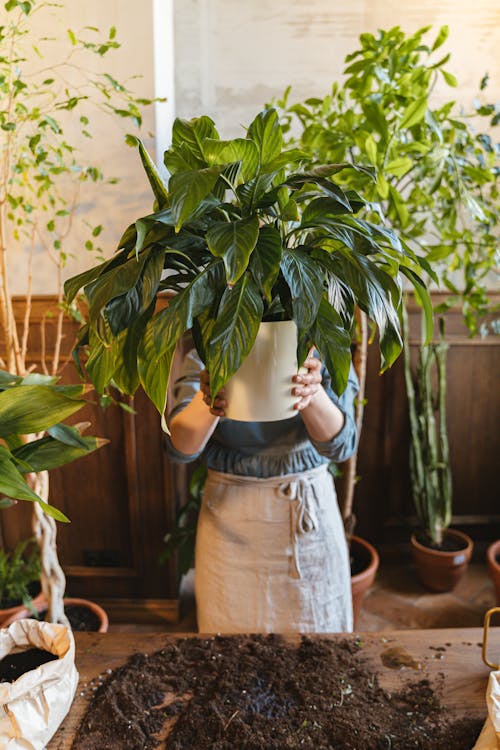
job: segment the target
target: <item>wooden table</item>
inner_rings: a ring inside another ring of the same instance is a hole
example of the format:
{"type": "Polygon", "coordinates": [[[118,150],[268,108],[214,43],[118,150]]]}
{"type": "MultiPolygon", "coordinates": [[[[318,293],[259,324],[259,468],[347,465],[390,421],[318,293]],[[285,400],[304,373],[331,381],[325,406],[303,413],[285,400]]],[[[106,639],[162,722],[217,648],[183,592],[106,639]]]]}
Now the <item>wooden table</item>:
{"type": "MultiPolygon", "coordinates": [[[[350,637],[361,639],[364,653],[373,661],[374,671],[378,671],[381,684],[389,690],[395,690],[411,678],[437,677],[444,675],[442,699],[443,704],[458,710],[463,717],[485,718],[485,691],[489,669],[482,663],[481,654],[482,629],[478,628],[457,629],[387,631],[383,633],[356,634],[350,637]]],[[[180,636],[156,633],[146,635],[129,633],[105,634],[76,633],[76,662],[80,677],[80,684],[71,710],[52,741],[47,745],[47,750],[70,750],[73,739],[92,692],[91,681],[124,663],[131,654],[139,651],[151,653],[162,648],[167,641],[180,636]]],[[[490,629],[489,652],[491,660],[500,662],[500,627],[490,629]]],[[[333,636],[329,638],[345,638],[345,635],[333,636]]]]}

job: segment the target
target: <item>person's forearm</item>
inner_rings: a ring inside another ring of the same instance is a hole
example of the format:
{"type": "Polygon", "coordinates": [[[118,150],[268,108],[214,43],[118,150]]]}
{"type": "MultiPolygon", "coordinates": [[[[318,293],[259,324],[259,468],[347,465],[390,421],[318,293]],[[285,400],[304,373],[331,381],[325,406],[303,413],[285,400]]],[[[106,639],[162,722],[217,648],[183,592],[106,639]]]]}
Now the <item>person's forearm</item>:
{"type": "Polygon", "coordinates": [[[200,390],[183,410],[174,416],[169,425],[171,442],[178,451],[187,455],[192,455],[201,451],[205,446],[217,425],[219,417],[213,415],[203,400],[203,394],[200,390]]]}
{"type": "Polygon", "coordinates": [[[308,433],[311,438],[318,442],[326,442],[331,440],[340,433],[344,425],[344,414],[331,400],[321,385],[308,405],[299,411],[304,422],[308,433]]]}

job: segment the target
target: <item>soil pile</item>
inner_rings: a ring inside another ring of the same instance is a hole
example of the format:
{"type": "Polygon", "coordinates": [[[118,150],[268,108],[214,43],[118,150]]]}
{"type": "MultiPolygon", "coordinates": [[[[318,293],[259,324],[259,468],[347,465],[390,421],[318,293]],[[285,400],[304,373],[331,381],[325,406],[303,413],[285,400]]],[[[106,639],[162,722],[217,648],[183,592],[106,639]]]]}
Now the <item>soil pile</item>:
{"type": "Polygon", "coordinates": [[[438,702],[439,687],[424,679],[407,683],[400,691],[391,694],[381,687],[375,669],[362,655],[362,646],[355,640],[332,641],[327,639],[303,637],[297,647],[273,635],[245,637],[236,636],[178,639],[152,655],[136,654],[122,667],[115,671],[97,691],[80,726],[72,750],[154,750],[168,734],[165,746],[168,750],[284,750],[288,748],[327,750],[469,750],[480,732],[482,721],[455,718],[438,702]]]}

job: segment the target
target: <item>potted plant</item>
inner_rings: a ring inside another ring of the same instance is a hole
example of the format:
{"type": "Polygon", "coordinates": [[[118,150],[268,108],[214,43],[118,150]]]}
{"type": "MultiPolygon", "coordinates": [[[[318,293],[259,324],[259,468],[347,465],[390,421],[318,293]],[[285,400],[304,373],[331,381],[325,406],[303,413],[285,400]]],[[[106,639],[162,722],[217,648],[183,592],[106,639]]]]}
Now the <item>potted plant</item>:
{"type": "Polygon", "coordinates": [[[487,561],[490,575],[494,583],[495,587],[497,603],[500,605],[500,539],[490,544],[487,550],[487,561]]]}
{"type": "Polygon", "coordinates": [[[41,591],[40,580],[41,571],[39,550],[32,538],[19,542],[12,551],[8,551],[1,547],[0,552],[0,627],[9,618],[18,611],[23,609],[34,614],[44,601],[44,597],[41,591]]]}
{"type": "MultiPolygon", "coordinates": [[[[439,77],[451,88],[457,85],[456,79],[445,69],[449,54],[435,61],[435,53],[447,39],[448,27],[441,28],[430,45],[425,42],[429,26],[408,37],[399,27],[360,36],[361,46],[346,58],[346,81],[334,84],[328,96],[288,106],[288,91],[280,103],[285,129],[289,128],[292,120],[298,120],[302,129],[296,145],[308,152],[312,163],[344,159],[349,154],[360,164],[376,169],[376,181],[367,181],[364,172],[344,172],[339,176],[343,189],[358,189],[379,207],[405,243],[422,254],[421,265],[427,265],[425,277],[442,283],[451,296],[435,310],[440,314],[456,303],[461,305],[464,321],[472,335],[487,328],[480,321],[488,311],[488,275],[497,266],[495,229],[499,222],[497,177],[499,151],[492,138],[491,127],[497,126],[500,119],[497,106],[474,102],[474,129],[469,115],[458,112],[453,100],[432,107],[432,92],[439,77]]],[[[424,323],[417,374],[410,370],[408,331],[404,327],[406,378],[410,410],[413,496],[425,547],[439,547],[443,536],[457,540],[459,533],[446,531],[451,519],[451,480],[444,409],[446,393],[445,338],[432,343],[424,323]],[[431,368],[437,363],[440,387],[436,393],[431,387],[431,368]]],[[[462,570],[471,550],[469,541],[460,536],[462,550],[444,551],[445,559],[454,559],[462,570]]],[[[369,218],[378,222],[376,210],[369,218]]],[[[487,86],[487,75],[479,88],[487,86]]]]}
{"type": "Polygon", "coordinates": [[[66,282],[65,289],[69,303],[83,286],[88,305],[88,320],[78,343],[89,351],[85,369],[97,390],[104,394],[112,384],[131,396],[140,383],[163,417],[175,344],[188,329],[192,331],[195,345],[210,374],[211,393],[215,395],[249,357],[262,321],[293,321],[297,331],[293,342],[299,367],[313,344],[319,351],[338,394],[344,391],[349,371],[355,304],[359,305],[379,329],[382,371],[392,364],[402,348],[398,312],[401,305],[401,279],[404,274],[427,302],[427,292],[417,273],[421,266],[417,255],[403,248],[392,230],[360,218],[366,204],[355,190],[343,190],[333,178],[343,171],[367,170],[352,164],[328,164],[300,171],[304,155],[300,150],[283,148],[282,130],[275,109],[259,112],[242,139],[222,140],[211,119],[204,116],[188,121],[177,119],[173,127],[172,147],[165,153],[165,164],[172,174],[166,187],[141,143],[138,148],[155,197],[155,212],[134,222],[124,233],[114,257],[66,282]],[[160,292],[173,294],[167,307],[154,312],[160,292]]]}

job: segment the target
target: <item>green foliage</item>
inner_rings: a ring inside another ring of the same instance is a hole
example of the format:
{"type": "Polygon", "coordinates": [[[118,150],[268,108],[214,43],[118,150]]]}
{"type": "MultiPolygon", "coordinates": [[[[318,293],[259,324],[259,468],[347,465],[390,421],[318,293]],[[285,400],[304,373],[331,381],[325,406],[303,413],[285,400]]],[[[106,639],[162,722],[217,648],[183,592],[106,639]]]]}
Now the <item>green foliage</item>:
{"type": "Polygon", "coordinates": [[[500,145],[494,141],[493,134],[500,121],[500,106],[475,101],[472,112],[465,114],[458,109],[453,98],[435,105],[432,94],[437,80],[441,78],[450,87],[457,87],[456,79],[445,69],[450,55],[439,56],[434,53],[447,39],[448,27],[442,27],[431,45],[426,42],[429,26],[408,37],[398,26],[377,35],[364,34],[360,37],[361,47],[346,57],[345,82],[333,84],[330,95],[289,106],[289,89],[279,104],[284,129],[293,134],[299,126],[298,137],[292,140],[316,163],[353,159],[358,164],[373,167],[377,180],[372,181],[362,172],[345,171],[338,177],[342,187],[361,190],[365,198],[375,204],[370,219],[377,222],[379,205],[390,223],[413,249],[420,252],[438,275],[440,284],[451,293],[438,311],[442,312],[452,305],[460,304],[465,322],[472,334],[478,333],[481,317],[494,309],[488,298],[488,288],[499,265],[498,234],[500,207],[498,185],[500,145]]]}
{"type": "Polygon", "coordinates": [[[25,500],[39,503],[47,514],[60,521],[69,521],[62,512],[42,500],[32,489],[26,478],[26,474],[52,469],[69,463],[92,452],[107,442],[99,438],[82,436],[81,431],[85,425],[73,427],[59,422],[81,409],[87,403],[84,399],[85,385],[69,386],[57,385],[57,378],[35,374],[29,374],[23,378],[0,370],[0,494],[9,499],[25,500]],[[27,442],[25,436],[34,433],[40,433],[40,437],[27,442]]]}
{"type": "Polygon", "coordinates": [[[21,604],[31,609],[31,602],[30,585],[39,580],[41,571],[39,547],[33,543],[34,540],[29,539],[21,542],[10,552],[0,548],[0,608],[4,609],[21,604]]]}
{"type": "Polygon", "coordinates": [[[100,393],[113,383],[132,394],[139,381],[162,415],[165,409],[165,400],[175,346],[185,331],[192,329],[198,351],[209,370],[213,397],[234,373],[251,350],[261,320],[294,319],[298,329],[298,360],[302,364],[311,343],[319,349],[339,394],[344,390],[348,377],[354,308],[357,303],[379,328],[383,371],[392,364],[402,348],[399,320],[403,274],[426,295],[419,259],[390,229],[369,220],[371,209],[357,192],[340,186],[338,176],[348,171],[371,179],[371,170],[344,162],[302,169],[306,155],[302,150],[283,147],[283,133],[274,108],[259,113],[242,138],[222,141],[210,117],[174,121],[172,147],[164,155],[171,174],[168,186],[163,185],[154,164],[140,144],[140,156],[157,202],[155,212],[136,221],[124,234],[114,258],[66,283],[68,302],[82,285],[89,304],[88,330],[81,343],[88,348],[87,372],[100,393]],[[167,308],[154,313],[155,299],[161,291],[175,294],[167,308]]]}
{"type": "MultiPolygon", "coordinates": [[[[474,101],[473,111],[465,115],[452,100],[433,104],[433,90],[440,77],[448,87],[457,87],[456,78],[445,69],[450,55],[435,55],[448,36],[448,27],[442,27],[431,45],[426,42],[429,26],[407,37],[399,27],[360,36],[360,48],[347,56],[344,83],[334,83],[329,95],[289,106],[289,88],[278,105],[285,132],[299,134],[290,141],[308,154],[312,164],[349,159],[374,170],[374,181],[361,171],[343,171],[338,178],[342,189],[360,191],[373,206],[368,218],[375,223],[382,221],[379,209],[406,244],[420,255],[426,274],[450,293],[435,311],[441,313],[458,304],[471,335],[486,330],[481,318],[497,309],[487,294],[499,265],[499,243],[500,207],[498,185],[500,146],[492,136],[500,121],[500,106],[474,101]]],[[[416,373],[411,373],[407,325],[405,329],[405,370],[411,431],[410,469],[414,502],[421,530],[437,545],[452,516],[452,490],[446,427],[446,343],[429,341],[430,332],[424,323],[416,373]]],[[[427,294],[421,295],[420,283],[413,277],[413,292],[423,309],[430,304],[427,294]]],[[[484,91],[488,82],[485,76],[479,88],[484,91]]],[[[401,272],[407,276],[413,273],[402,266],[401,272]]],[[[430,310],[425,311],[427,322],[431,319],[430,310]]]]}

